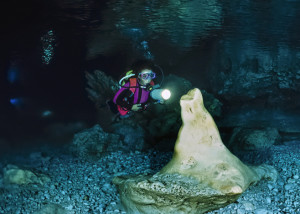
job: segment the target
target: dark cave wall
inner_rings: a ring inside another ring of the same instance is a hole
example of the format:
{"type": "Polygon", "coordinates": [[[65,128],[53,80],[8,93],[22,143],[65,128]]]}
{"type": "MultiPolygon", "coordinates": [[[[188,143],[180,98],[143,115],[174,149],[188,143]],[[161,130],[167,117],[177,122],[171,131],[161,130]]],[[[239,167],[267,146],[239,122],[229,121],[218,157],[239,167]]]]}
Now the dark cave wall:
{"type": "Polygon", "coordinates": [[[260,105],[264,107],[296,109],[300,104],[299,100],[300,82],[300,53],[288,47],[280,46],[272,50],[262,50],[259,46],[248,41],[239,44],[229,43],[223,39],[215,48],[214,54],[212,57],[210,68],[211,72],[209,77],[211,88],[214,94],[217,94],[227,101],[231,102],[254,104],[260,105]]]}

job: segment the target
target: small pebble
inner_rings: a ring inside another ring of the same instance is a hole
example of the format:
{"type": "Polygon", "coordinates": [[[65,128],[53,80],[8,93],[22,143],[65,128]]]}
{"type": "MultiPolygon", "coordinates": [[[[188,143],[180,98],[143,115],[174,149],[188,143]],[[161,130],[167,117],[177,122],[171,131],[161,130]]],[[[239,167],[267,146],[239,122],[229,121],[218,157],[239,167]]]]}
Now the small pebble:
{"type": "Polygon", "coordinates": [[[253,208],[255,208],[253,204],[249,202],[243,202],[243,207],[244,205],[245,210],[250,211],[255,209],[253,208]]]}
{"type": "Polygon", "coordinates": [[[269,214],[269,211],[267,209],[263,208],[260,208],[254,211],[256,212],[253,213],[258,214],[269,214]]]}
{"type": "Polygon", "coordinates": [[[274,188],[272,184],[268,183],[270,184],[267,185],[270,191],[271,190],[274,188]]]}
{"type": "Polygon", "coordinates": [[[294,184],[286,184],[288,185],[284,185],[286,186],[284,187],[286,191],[292,190],[294,186],[294,184]]]}

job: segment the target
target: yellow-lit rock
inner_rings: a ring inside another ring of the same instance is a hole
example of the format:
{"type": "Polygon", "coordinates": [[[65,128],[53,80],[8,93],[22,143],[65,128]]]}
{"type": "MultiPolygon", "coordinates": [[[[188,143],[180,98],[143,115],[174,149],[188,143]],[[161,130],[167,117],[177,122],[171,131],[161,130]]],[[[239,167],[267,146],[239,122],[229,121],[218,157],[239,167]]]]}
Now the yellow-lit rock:
{"type": "Polygon", "coordinates": [[[265,165],[257,167],[249,167],[244,164],[226,148],[222,142],[219,132],[213,119],[204,106],[202,95],[199,89],[193,89],[180,99],[181,113],[183,124],[179,132],[174,151],[173,159],[158,173],[152,176],[145,176],[141,175],[137,176],[119,177],[114,178],[113,183],[116,184],[119,190],[122,202],[128,213],[145,213],[149,214],[156,213],[203,213],[212,210],[217,209],[235,201],[247,188],[250,184],[258,181],[263,177],[276,179],[277,173],[273,167],[265,165]]]}
{"type": "Polygon", "coordinates": [[[213,119],[204,106],[201,93],[197,88],[182,97],[180,101],[183,124],[179,132],[174,151],[173,159],[162,169],[160,173],[177,173],[195,178],[200,182],[206,183],[213,188],[225,193],[240,193],[246,189],[250,183],[259,180],[257,173],[245,165],[224,146],[215,123],[213,119]]]}

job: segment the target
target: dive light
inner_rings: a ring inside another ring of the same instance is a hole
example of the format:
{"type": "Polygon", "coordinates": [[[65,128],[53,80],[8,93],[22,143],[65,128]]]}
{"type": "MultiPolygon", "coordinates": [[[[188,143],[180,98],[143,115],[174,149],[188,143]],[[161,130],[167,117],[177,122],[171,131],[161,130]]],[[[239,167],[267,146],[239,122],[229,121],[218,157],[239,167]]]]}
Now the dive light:
{"type": "Polygon", "coordinates": [[[150,93],[150,95],[153,99],[158,101],[162,103],[164,101],[169,99],[171,95],[171,92],[167,89],[153,89],[150,93]]]}

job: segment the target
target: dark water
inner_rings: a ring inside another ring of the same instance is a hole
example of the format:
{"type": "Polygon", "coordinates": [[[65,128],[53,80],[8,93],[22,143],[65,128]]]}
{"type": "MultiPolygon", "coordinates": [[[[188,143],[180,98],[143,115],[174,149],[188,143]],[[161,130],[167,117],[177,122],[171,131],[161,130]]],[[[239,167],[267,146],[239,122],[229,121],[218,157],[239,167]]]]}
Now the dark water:
{"type": "Polygon", "coordinates": [[[264,55],[267,52],[278,51],[282,53],[293,51],[300,57],[300,1],[294,0],[260,0],[219,1],[215,0],[169,1],[148,0],[144,1],[127,1],[123,0],[99,1],[94,0],[88,1],[79,0],[75,1],[63,0],[40,1],[30,0],[25,2],[14,0],[5,7],[9,15],[1,16],[1,57],[0,61],[1,77],[0,89],[1,93],[1,136],[8,139],[13,138],[20,133],[33,135],[38,135],[44,125],[57,122],[67,123],[80,121],[92,124],[95,117],[95,110],[93,104],[86,97],[84,71],[99,69],[116,78],[137,58],[145,58],[152,59],[164,68],[165,74],[174,73],[180,75],[192,81],[200,79],[196,82],[205,86],[206,68],[212,48],[217,42],[224,43],[225,47],[237,54],[239,49],[247,49],[249,53],[264,55]],[[190,69],[194,72],[184,72],[190,69]]]}

